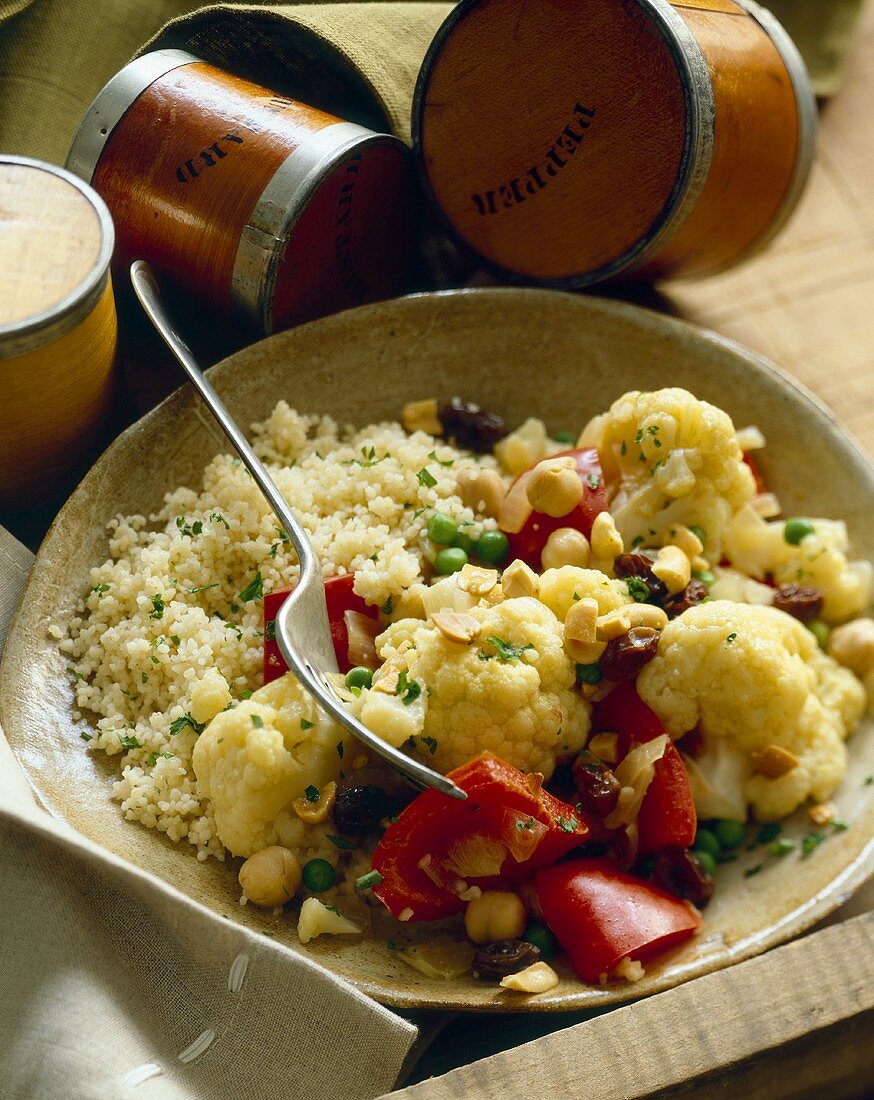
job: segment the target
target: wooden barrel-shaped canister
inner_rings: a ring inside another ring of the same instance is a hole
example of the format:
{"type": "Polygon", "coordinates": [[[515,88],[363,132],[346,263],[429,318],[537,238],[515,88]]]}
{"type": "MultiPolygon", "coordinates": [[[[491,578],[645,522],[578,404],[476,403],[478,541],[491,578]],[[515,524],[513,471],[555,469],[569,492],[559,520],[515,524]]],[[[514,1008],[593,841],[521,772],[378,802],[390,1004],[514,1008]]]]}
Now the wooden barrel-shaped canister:
{"type": "Polygon", "coordinates": [[[391,296],[401,287],[410,258],[414,176],[407,147],[393,136],[377,133],[238,78],[181,50],[158,50],[133,60],[104,87],[88,110],[71,147],[66,166],[92,184],[105,200],[115,220],[120,263],[144,258],[173,285],[223,318],[236,317],[261,334],[367,301],[391,296]]]}
{"type": "Polygon", "coordinates": [[[439,29],[421,69],[413,107],[414,145],[425,184],[454,238],[488,270],[506,280],[572,288],[628,275],[654,277],[708,275],[737,264],[764,245],[785,222],[802,193],[812,161],[816,122],[815,105],[801,57],[776,19],[748,0],[462,0],[439,29]]]}
{"type": "Polygon", "coordinates": [[[0,442],[0,509],[34,508],[68,485],[81,461],[101,432],[113,400],[117,338],[117,323],[109,271],[114,241],[112,220],[102,199],[68,171],[27,158],[0,155],[0,442]]]}

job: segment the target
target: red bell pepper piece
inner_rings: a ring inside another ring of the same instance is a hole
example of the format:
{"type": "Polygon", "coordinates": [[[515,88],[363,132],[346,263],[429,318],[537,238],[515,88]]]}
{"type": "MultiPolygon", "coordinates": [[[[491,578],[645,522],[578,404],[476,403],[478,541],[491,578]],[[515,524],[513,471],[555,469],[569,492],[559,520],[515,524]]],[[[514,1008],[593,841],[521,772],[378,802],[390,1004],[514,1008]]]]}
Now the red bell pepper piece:
{"type": "MultiPolygon", "coordinates": [[[[354,573],[327,579],[324,585],[331,634],[339,669],[344,674],[351,667],[348,657],[348,634],[343,614],[348,610],[355,611],[374,619],[378,616],[377,609],[366,604],[353,590],[354,573]]],[[[263,601],[264,619],[264,655],[263,672],[265,685],[288,671],[275,638],[274,628],[276,615],[285,599],[290,593],[290,589],[266,594],[263,601]]]]}
{"type": "MultiPolygon", "coordinates": [[[[607,510],[607,494],[597,448],[585,448],[565,451],[560,454],[574,456],[578,475],[583,485],[583,495],[579,504],[567,515],[557,518],[533,511],[519,533],[507,533],[510,549],[507,561],[518,557],[536,571],[541,571],[541,552],[551,534],[559,528],[568,527],[580,530],[588,539],[591,534],[592,523],[599,513],[607,510]]],[[[554,454],[551,458],[560,457],[554,454]]]]}
{"type": "Polygon", "coordinates": [[[434,920],[459,912],[466,904],[458,894],[470,886],[491,889],[530,878],[535,871],[552,864],[588,838],[588,826],[574,807],[557,799],[539,786],[539,777],[529,777],[491,754],[485,753],[448,774],[469,796],[462,802],[432,790],[420,794],[387,829],[374,852],[372,867],[383,877],[373,892],[396,917],[406,911],[412,921],[434,920]]]}
{"type": "Polygon", "coordinates": [[[749,468],[753,475],[756,487],[757,494],[767,493],[768,489],[759,469],[758,464],[749,452],[743,452],[742,457],[744,462],[749,468]]]}
{"type": "Polygon", "coordinates": [[[692,936],[701,923],[701,917],[694,909],[660,888],[619,869],[613,861],[604,859],[574,859],[540,871],[535,877],[535,889],[546,923],[570,957],[576,973],[585,982],[596,983],[601,974],[610,974],[624,958],[645,959],[680,943],[692,936]]]}
{"type": "MultiPolygon", "coordinates": [[[[645,795],[637,817],[638,855],[654,854],[669,846],[690,847],[694,842],[697,826],[697,818],[687,773],[681,757],[673,742],[669,741],[665,754],[655,765],[653,779],[645,795]]],[[[618,734],[618,750],[620,760],[637,744],[649,741],[666,732],[656,714],[641,700],[631,683],[621,682],[593,708],[593,729],[614,731],[618,734]]]]}

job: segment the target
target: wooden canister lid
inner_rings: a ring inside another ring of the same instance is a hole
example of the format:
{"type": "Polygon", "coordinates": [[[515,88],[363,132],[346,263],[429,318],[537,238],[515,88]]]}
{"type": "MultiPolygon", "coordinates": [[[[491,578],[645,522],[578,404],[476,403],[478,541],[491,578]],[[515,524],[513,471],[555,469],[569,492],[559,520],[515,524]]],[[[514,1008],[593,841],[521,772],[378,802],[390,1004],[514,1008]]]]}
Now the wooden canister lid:
{"type": "Polygon", "coordinates": [[[111,217],[99,196],[64,169],[25,158],[0,155],[0,359],[11,358],[51,342],[70,330],[93,306],[106,285],[114,238],[111,217]]]}
{"type": "Polygon", "coordinates": [[[602,279],[643,262],[688,213],[706,179],[712,142],[712,91],[702,53],[685,24],[664,0],[603,0],[585,5],[573,0],[463,0],[440,28],[422,67],[414,103],[414,139],[426,185],[457,239],[500,277],[574,287],[602,279]]]}

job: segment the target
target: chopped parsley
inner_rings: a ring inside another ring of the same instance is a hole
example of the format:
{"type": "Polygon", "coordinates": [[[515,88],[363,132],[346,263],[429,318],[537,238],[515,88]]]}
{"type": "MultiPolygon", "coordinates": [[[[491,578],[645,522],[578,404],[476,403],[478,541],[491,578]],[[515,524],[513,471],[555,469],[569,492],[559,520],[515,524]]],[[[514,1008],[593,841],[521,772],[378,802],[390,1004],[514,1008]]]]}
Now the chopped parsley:
{"type": "Polygon", "coordinates": [[[405,670],[402,670],[399,676],[395,694],[402,697],[402,701],[405,705],[409,705],[419,698],[423,689],[417,680],[408,680],[405,670]]]}
{"type": "Polygon", "coordinates": [[[84,731],[80,733],[80,737],[83,741],[90,742],[93,738],[93,734],[84,731]]]}
{"type": "Polygon", "coordinates": [[[265,622],[265,635],[268,641],[276,641],[276,622],[274,618],[265,622]]]}
{"type": "Polygon", "coordinates": [[[602,672],[597,664],[583,664],[577,663],[575,667],[577,684],[583,684],[596,685],[602,680],[602,672]]]}
{"type": "Polygon", "coordinates": [[[129,751],[135,749],[143,747],[135,735],[124,735],[119,732],[117,735],[122,748],[129,751]]]}
{"type": "Polygon", "coordinates": [[[210,584],[201,586],[186,590],[189,595],[195,595],[210,589],[218,586],[218,581],[210,584]]]}
{"type": "Polygon", "coordinates": [[[534,821],[534,817],[530,817],[524,821],[517,820],[515,824],[517,831],[521,832],[526,831],[530,831],[533,829],[534,821]]]}
{"type": "Polygon", "coordinates": [[[559,815],[556,820],[560,828],[566,833],[573,833],[578,825],[579,823],[574,819],[567,819],[559,815]]]}
{"type": "Polygon", "coordinates": [[[826,838],[826,834],[822,832],[812,832],[804,836],[801,841],[802,855],[810,855],[826,838]]]}
{"type": "Polygon", "coordinates": [[[201,723],[196,721],[188,711],[186,713],[173,721],[170,726],[169,731],[170,735],[174,736],[180,733],[187,727],[191,728],[198,737],[203,731],[205,727],[205,723],[201,723]]]}
{"type": "Polygon", "coordinates": [[[344,850],[351,850],[355,848],[355,842],[345,837],[327,834],[327,839],[339,849],[344,850]]]}
{"type": "Polygon", "coordinates": [[[386,945],[389,950],[394,951],[399,950],[396,944],[393,940],[390,939],[386,941],[386,945]]]}
{"type": "Polygon", "coordinates": [[[147,766],[152,767],[156,764],[158,758],[171,759],[174,755],[173,753],[162,751],[161,753],[151,752],[148,755],[146,759],[147,766]]]}
{"type": "Polygon", "coordinates": [[[424,467],[418,471],[416,475],[418,481],[422,486],[430,488],[436,486],[437,482],[436,480],[427,469],[424,467]]]}
{"type": "Polygon", "coordinates": [[[775,840],[779,835],[781,831],[781,825],[771,822],[761,826],[753,846],[769,843],[775,840]]]}
{"type": "Polygon", "coordinates": [[[259,569],[255,576],[243,590],[239,592],[237,598],[245,602],[263,598],[263,578],[259,569]]]}
{"type": "Polygon", "coordinates": [[[534,645],[530,643],[515,645],[496,636],[489,636],[485,641],[496,649],[496,654],[487,654],[480,650],[478,654],[479,659],[484,660],[496,659],[500,662],[507,663],[518,661],[524,652],[535,649],[534,645]]]}
{"type": "Polygon", "coordinates": [[[356,890],[361,891],[380,884],[383,880],[382,875],[377,871],[373,870],[360,877],[356,880],[356,890]]]}
{"type": "Polygon", "coordinates": [[[703,546],[706,545],[707,539],[707,532],[702,526],[694,524],[690,524],[689,529],[699,540],[703,546]]]}
{"type": "Polygon", "coordinates": [[[436,455],[435,451],[431,450],[433,451],[429,453],[428,458],[436,462],[440,465],[444,467],[451,467],[454,463],[454,459],[444,460],[440,460],[436,455]]]}
{"type": "Polygon", "coordinates": [[[176,635],[171,635],[170,639],[173,645],[177,647],[177,649],[181,642],[180,636],[176,635]]]}
{"type": "Polygon", "coordinates": [[[631,549],[633,550],[644,543],[644,537],[641,535],[637,535],[639,536],[635,536],[631,543],[631,549]]]}
{"type": "Polygon", "coordinates": [[[651,595],[650,589],[645,580],[636,576],[631,576],[626,578],[626,584],[629,594],[635,602],[644,603],[650,599],[651,595]]]}
{"type": "Polygon", "coordinates": [[[277,527],[275,529],[279,538],[271,545],[270,552],[270,557],[275,559],[277,553],[281,545],[289,542],[289,537],[283,528],[277,527]]]}
{"type": "Polygon", "coordinates": [[[99,596],[101,596],[110,590],[110,585],[105,583],[99,583],[92,588],[92,592],[96,593],[99,596]]]}
{"type": "Polygon", "coordinates": [[[314,723],[302,717],[300,721],[300,726],[301,730],[308,730],[314,728],[314,723]]]}
{"type": "Polygon", "coordinates": [[[393,610],[393,597],[389,596],[385,603],[381,608],[381,612],[387,616],[392,614],[393,610]]]}
{"type": "Polygon", "coordinates": [[[627,453],[627,445],[624,439],[621,444],[620,450],[620,454],[624,457],[627,453]]]}
{"type": "Polygon", "coordinates": [[[736,640],[737,636],[737,632],[731,632],[725,639],[726,644],[730,645],[736,640]]]}
{"type": "Polygon", "coordinates": [[[181,516],[176,518],[176,525],[183,537],[193,538],[201,534],[203,526],[202,521],[196,521],[192,524],[188,524],[185,518],[181,516]]]}
{"type": "Polygon", "coordinates": [[[159,620],[163,618],[165,607],[164,600],[160,594],[156,594],[151,597],[152,611],[149,612],[149,619],[159,620]]]}
{"type": "Polygon", "coordinates": [[[874,785],[874,775],[867,775],[864,780],[864,785],[869,786],[874,785]]]}
{"type": "Polygon", "coordinates": [[[783,837],[776,840],[769,846],[768,850],[771,855],[781,857],[786,855],[796,848],[796,842],[792,839],[783,837]]]}
{"type": "Polygon", "coordinates": [[[435,738],[427,736],[421,736],[420,739],[428,748],[431,755],[436,753],[438,746],[438,742],[435,738]]]}
{"type": "Polygon", "coordinates": [[[249,689],[245,689],[239,693],[239,698],[242,700],[246,700],[252,697],[253,691],[249,689]]]}
{"type": "Polygon", "coordinates": [[[228,530],[230,529],[230,525],[223,515],[214,511],[209,517],[210,522],[217,523],[221,523],[228,530]]]}
{"type": "Polygon", "coordinates": [[[349,464],[356,464],[364,468],[369,468],[389,458],[389,452],[377,459],[375,449],[372,445],[369,449],[363,445],[360,450],[363,456],[363,460],[355,459],[349,464]]]}
{"type": "MultiPolygon", "coordinates": [[[[343,741],[339,741],[336,745],[336,750],[339,758],[343,760],[345,749],[343,741]]],[[[303,720],[302,721],[302,727],[303,725],[303,720]]]]}
{"type": "Polygon", "coordinates": [[[263,719],[259,714],[253,714],[249,717],[251,717],[252,726],[257,729],[260,729],[264,727],[263,719]]]}
{"type": "Polygon", "coordinates": [[[304,794],[308,802],[313,803],[317,803],[320,798],[320,793],[319,788],[313,785],[308,785],[305,789],[304,794]]]}
{"type": "Polygon", "coordinates": [[[586,479],[586,483],[591,490],[597,490],[601,484],[601,480],[600,476],[594,473],[589,473],[586,479]]]}
{"type": "Polygon", "coordinates": [[[747,868],[744,872],[744,877],[750,877],[754,875],[759,873],[763,869],[764,863],[759,863],[747,868]]]}

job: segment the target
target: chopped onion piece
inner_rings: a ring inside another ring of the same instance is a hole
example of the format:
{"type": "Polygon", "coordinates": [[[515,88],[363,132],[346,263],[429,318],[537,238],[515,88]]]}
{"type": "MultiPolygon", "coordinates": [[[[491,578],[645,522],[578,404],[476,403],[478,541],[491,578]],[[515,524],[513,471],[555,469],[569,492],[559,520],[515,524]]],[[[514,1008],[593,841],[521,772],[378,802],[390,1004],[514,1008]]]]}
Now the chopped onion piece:
{"type": "Polygon", "coordinates": [[[376,668],[380,662],[374,643],[377,635],[381,633],[383,628],[377,620],[353,610],[345,610],[344,615],[344,623],[348,636],[348,660],[353,667],[362,666],[369,668],[376,668]]]}
{"type": "Polygon", "coordinates": [[[548,832],[547,827],[535,818],[507,808],[504,814],[504,826],[506,834],[509,838],[507,846],[516,863],[521,863],[530,858],[548,832]]]}
{"type": "Polygon", "coordinates": [[[410,966],[427,977],[434,979],[449,980],[457,979],[471,968],[475,949],[472,944],[462,941],[456,942],[440,942],[409,946],[397,953],[410,966]]]}
{"type": "Polygon", "coordinates": [[[511,487],[501,504],[498,520],[500,530],[506,533],[517,533],[521,531],[531,514],[533,510],[527,494],[527,486],[535,469],[533,469],[521,474],[511,487]]]}
{"type": "Polygon", "coordinates": [[[654,775],[654,764],[663,757],[670,740],[665,733],[658,737],[635,746],[626,756],[614,771],[621,786],[618,804],[611,814],[604,820],[607,828],[616,828],[630,824],[635,821],[644,797],[654,775]]]}
{"type": "Polygon", "coordinates": [[[497,876],[500,872],[508,851],[501,842],[493,838],[480,834],[471,834],[453,844],[449,849],[446,865],[459,876],[464,879],[497,876]]]}

